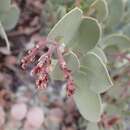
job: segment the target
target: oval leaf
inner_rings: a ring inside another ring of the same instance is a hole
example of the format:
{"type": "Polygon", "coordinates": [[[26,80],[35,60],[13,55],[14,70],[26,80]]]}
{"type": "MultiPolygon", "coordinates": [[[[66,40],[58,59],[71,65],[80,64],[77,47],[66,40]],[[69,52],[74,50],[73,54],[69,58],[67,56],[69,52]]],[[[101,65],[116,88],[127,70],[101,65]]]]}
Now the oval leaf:
{"type": "Polygon", "coordinates": [[[110,35],[105,38],[104,39],[101,44],[100,44],[103,49],[107,50],[108,46],[110,48],[111,46],[111,48],[115,47],[118,49],[114,51],[126,51],[130,49],[130,39],[124,35],[118,34],[112,34],[114,35],[110,35]]]}
{"type": "Polygon", "coordinates": [[[2,18],[1,20],[2,24],[3,25],[5,30],[10,30],[15,27],[15,26],[18,21],[20,13],[20,11],[16,5],[12,5],[9,9],[7,12],[6,10],[6,12],[2,18]]]}
{"type": "Polygon", "coordinates": [[[89,52],[82,58],[81,62],[81,66],[82,64],[85,68],[84,70],[88,76],[88,79],[90,84],[90,88],[93,92],[98,93],[102,93],[107,90],[113,85],[107,69],[106,66],[100,57],[94,52],[89,52]]]}
{"type": "Polygon", "coordinates": [[[86,130],[99,130],[98,125],[95,123],[88,123],[87,128],[86,130]]]}
{"type": "Polygon", "coordinates": [[[89,89],[89,82],[86,81],[88,80],[86,75],[86,77],[80,75],[78,77],[78,74],[75,78],[75,83],[78,84],[76,83],[80,84],[76,86],[76,90],[74,95],[74,99],[77,106],[81,114],[85,119],[90,121],[95,122],[99,121],[102,110],[101,100],[99,95],[89,89]]]}
{"type": "Polygon", "coordinates": [[[73,38],[73,37],[77,31],[78,28],[80,24],[82,13],[82,11],[78,8],[74,8],[74,9],[70,11],[70,12],[63,16],[61,20],[56,24],[48,35],[48,38],[53,40],[57,40],[65,44],[68,44],[73,38]]]}
{"type": "Polygon", "coordinates": [[[108,16],[108,5],[106,1],[107,0],[97,0],[94,5],[96,14],[96,18],[101,22],[103,22],[108,16]]]}
{"type": "Polygon", "coordinates": [[[121,20],[123,16],[124,10],[123,0],[106,0],[107,4],[108,2],[108,6],[109,14],[107,20],[106,18],[107,27],[111,27],[111,28],[117,25],[118,25],[121,20]]]}
{"type": "Polygon", "coordinates": [[[74,40],[73,41],[71,45],[70,43],[69,47],[72,47],[72,49],[77,51],[83,54],[87,52],[91,49],[95,47],[95,46],[98,42],[101,36],[101,29],[100,25],[95,19],[88,17],[84,17],[81,22],[80,27],[79,27],[77,35],[76,35],[74,40]]]}
{"type": "Polygon", "coordinates": [[[95,46],[99,40],[101,35],[101,28],[99,23],[94,19],[90,17],[84,17],[82,16],[82,12],[79,8],[75,8],[64,16],[54,27],[48,35],[48,38],[54,40],[59,41],[57,42],[64,43],[68,48],[72,48],[74,50],[79,51],[83,53],[86,52],[94,47],[96,47],[95,46]]]}

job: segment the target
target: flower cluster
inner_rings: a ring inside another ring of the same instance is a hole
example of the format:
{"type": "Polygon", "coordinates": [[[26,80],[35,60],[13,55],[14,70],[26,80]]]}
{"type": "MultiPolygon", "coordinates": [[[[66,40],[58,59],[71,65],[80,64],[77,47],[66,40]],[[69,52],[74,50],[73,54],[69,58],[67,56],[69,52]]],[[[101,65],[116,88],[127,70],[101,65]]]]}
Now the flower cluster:
{"type": "Polygon", "coordinates": [[[67,95],[69,96],[73,95],[75,89],[73,80],[71,70],[68,68],[63,56],[63,54],[60,49],[60,47],[58,43],[54,41],[54,42],[49,40],[45,38],[41,39],[40,39],[35,47],[28,51],[28,53],[21,61],[21,65],[22,69],[26,69],[26,68],[29,64],[34,62],[36,61],[36,57],[42,49],[47,48],[48,48],[46,53],[45,51],[38,60],[38,62],[36,66],[32,69],[31,74],[32,75],[37,77],[36,84],[37,88],[46,88],[48,86],[49,78],[49,73],[51,70],[51,60],[52,56],[55,51],[57,52],[57,56],[58,62],[62,71],[63,71],[65,79],[67,83],[66,89],[67,91],[67,95]]]}
{"type": "Polygon", "coordinates": [[[44,48],[45,48],[46,44],[44,43],[46,43],[46,39],[42,39],[42,41],[39,41],[35,47],[28,51],[28,54],[23,58],[22,58],[21,62],[21,66],[24,71],[28,65],[34,61],[35,61],[35,58],[40,50],[44,48]]]}

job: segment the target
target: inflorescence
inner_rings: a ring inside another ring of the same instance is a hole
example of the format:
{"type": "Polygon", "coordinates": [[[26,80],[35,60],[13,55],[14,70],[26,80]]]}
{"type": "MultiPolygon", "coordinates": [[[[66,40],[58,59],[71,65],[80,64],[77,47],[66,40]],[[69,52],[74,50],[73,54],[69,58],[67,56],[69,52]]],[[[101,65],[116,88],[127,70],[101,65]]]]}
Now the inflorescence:
{"type": "Polygon", "coordinates": [[[75,88],[74,82],[73,79],[71,70],[67,67],[67,64],[65,60],[64,61],[63,53],[61,51],[59,43],[58,43],[55,41],[51,41],[46,38],[42,38],[41,40],[40,38],[35,47],[28,51],[27,55],[22,58],[21,63],[21,68],[25,70],[29,64],[34,63],[38,61],[38,63],[33,68],[31,72],[31,74],[37,78],[36,80],[36,84],[37,88],[41,89],[46,88],[47,88],[49,81],[49,74],[51,71],[51,66],[52,56],[56,51],[58,61],[60,68],[62,71],[64,75],[64,77],[66,81],[66,87],[67,95],[70,96],[74,94],[75,88]],[[36,59],[37,56],[41,50],[46,49],[44,48],[48,48],[46,53],[45,51],[37,61],[36,59]]]}

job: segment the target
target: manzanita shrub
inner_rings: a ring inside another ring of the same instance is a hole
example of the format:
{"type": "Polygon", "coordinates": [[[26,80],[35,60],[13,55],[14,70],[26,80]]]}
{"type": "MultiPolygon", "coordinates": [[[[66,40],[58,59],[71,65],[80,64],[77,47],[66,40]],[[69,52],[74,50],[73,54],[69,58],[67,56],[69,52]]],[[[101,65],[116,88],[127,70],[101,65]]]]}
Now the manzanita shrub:
{"type": "Polygon", "coordinates": [[[66,81],[66,92],[68,96],[73,96],[79,110],[84,118],[93,122],[99,122],[102,111],[102,103],[100,94],[106,91],[112,86],[112,82],[109,75],[106,65],[107,60],[103,51],[97,44],[101,39],[102,33],[101,27],[98,21],[92,17],[88,17],[84,16],[82,11],[78,8],[75,8],[68,13],[55,25],[46,38],[40,38],[35,47],[31,49],[25,57],[21,61],[21,65],[24,70],[30,63],[37,62],[37,65],[32,69],[31,74],[36,76],[36,84],[37,88],[47,88],[50,76],[52,80],[59,80],[66,81]],[[39,54],[45,47],[46,50],[37,61],[36,58],[39,54]]]}
{"type": "MultiPolygon", "coordinates": [[[[80,0],[79,4],[80,8],[77,7],[73,9],[65,15],[62,18],[52,29],[46,37],[39,38],[35,47],[28,51],[28,53],[21,61],[21,66],[24,70],[30,63],[35,64],[34,68],[32,69],[31,73],[36,79],[36,86],[40,89],[47,88],[50,80],[58,80],[65,81],[66,85],[66,95],[73,97],[78,108],[81,114],[84,118],[91,123],[87,123],[87,130],[122,130],[126,129],[126,118],[130,113],[128,105],[129,105],[129,99],[130,95],[129,86],[129,69],[130,55],[129,57],[130,41],[130,0],[80,0]],[[113,84],[109,74],[109,72],[113,80],[113,84]],[[81,7],[84,11],[84,13],[82,12],[81,7]],[[87,4],[85,7],[85,2],[87,4]]],[[[4,30],[10,30],[15,26],[19,16],[19,11],[16,6],[10,4],[10,0],[0,0],[0,33],[5,39],[8,44],[8,40],[4,30]]],[[[9,49],[9,44],[7,46],[9,49]]]]}

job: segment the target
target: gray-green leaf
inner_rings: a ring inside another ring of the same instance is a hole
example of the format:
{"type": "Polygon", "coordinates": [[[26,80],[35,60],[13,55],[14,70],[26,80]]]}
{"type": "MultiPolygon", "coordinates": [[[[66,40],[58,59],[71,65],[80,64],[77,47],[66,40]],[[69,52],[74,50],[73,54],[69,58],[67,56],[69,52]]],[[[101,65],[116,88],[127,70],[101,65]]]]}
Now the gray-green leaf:
{"type": "Polygon", "coordinates": [[[48,35],[48,38],[53,40],[57,40],[65,44],[68,44],[73,38],[73,37],[77,31],[78,28],[80,24],[82,13],[82,11],[78,8],[76,8],[70,11],[70,12],[63,16],[61,20],[55,25],[48,35]]]}
{"type": "Polygon", "coordinates": [[[97,0],[94,5],[96,13],[96,15],[97,19],[101,22],[103,22],[108,16],[109,11],[108,10],[108,5],[106,1],[107,0],[97,0]]]}
{"type": "Polygon", "coordinates": [[[90,17],[83,17],[83,18],[79,27],[77,35],[75,35],[75,39],[73,41],[71,45],[70,43],[70,47],[72,47],[72,49],[78,51],[83,54],[87,52],[91,49],[95,47],[99,40],[101,36],[101,29],[100,25],[97,20],[94,19],[90,17]]]}
{"type": "Polygon", "coordinates": [[[91,52],[91,51],[89,52],[83,57],[81,61],[81,66],[82,64],[85,68],[84,70],[88,76],[89,83],[90,83],[89,85],[91,90],[96,93],[101,93],[109,89],[113,84],[110,77],[107,69],[105,64],[101,58],[94,52],[93,51],[91,52]]]}
{"type": "Polygon", "coordinates": [[[86,130],[99,130],[98,125],[95,123],[88,123],[87,128],[86,130]]]}
{"type": "Polygon", "coordinates": [[[75,8],[68,13],[56,24],[48,35],[48,38],[54,40],[58,41],[60,43],[64,43],[68,48],[72,48],[73,50],[80,51],[82,53],[84,53],[91,49],[96,45],[99,40],[101,36],[101,29],[100,25],[97,20],[94,19],[90,17],[86,17],[82,16],[82,12],[79,8],[75,8]]]}
{"type": "Polygon", "coordinates": [[[20,13],[20,11],[16,5],[11,5],[9,9],[8,8],[8,12],[7,10],[2,17],[2,19],[0,19],[3,26],[5,30],[10,30],[15,27],[15,26],[18,21],[20,13]]]}
{"type": "Polygon", "coordinates": [[[113,34],[111,35],[110,35],[103,39],[102,43],[100,44],[103,49],[106,50],[108,50],[106,49],[111,47],[112,48],[116,47],[118,49],[114,51],[125,51],[130,50],[130,40],[127,36],[120,34],[113,34]]]}
{"type": "Polygon", "coordinates": [[[10,44],[7,37],[6,33],[0,21],[0,36],[5,39],[6,44],[8,52],[9,51],[10,53],[10,44]]]}
{"type": "Polygon", "coordinates": [[[0,13],[4,13],[6,11],[10,8],[11,0],[0,0],[0,13]]]}
{"type": "Polygon", "coordinates": [[[88,80],[86,75],[84,78],[84,75],[82,76],[81,77],[82,73],[78,75],[76,74],[77,75],[75,78],[75,83],[79,85],[76,86],[76,90],[74,95],[74,99],[79,110],[81,114],[85,119],[90,121],[95,122],[99,121],[102,110],[101,99],[99,95],[89,89],[89,82],[87,82],[88,80]]]}
{"type": "Polygon", "coordinates": [[[106,18],[107,27],[113,27],[117,25],[118,25],[121,20],[123,16],[124,10],[123,0],[106,0],[107,4],[108,2],[108,6],[109,14],[107,20],[106,18]]]}
{"type": "Polygon", "coordinates": [[[95,48],[90,51],[93,52],[97,54],[102,60],[106,65],[107,61],[107,58],[105,54],[101,48],[97,46],[95,48]]]}

